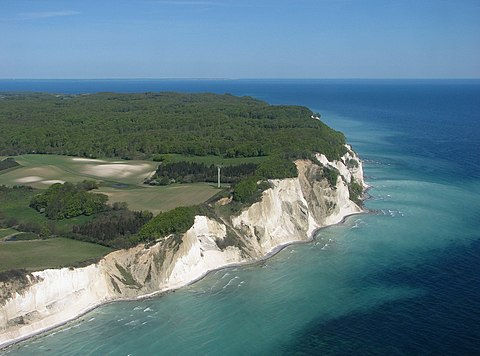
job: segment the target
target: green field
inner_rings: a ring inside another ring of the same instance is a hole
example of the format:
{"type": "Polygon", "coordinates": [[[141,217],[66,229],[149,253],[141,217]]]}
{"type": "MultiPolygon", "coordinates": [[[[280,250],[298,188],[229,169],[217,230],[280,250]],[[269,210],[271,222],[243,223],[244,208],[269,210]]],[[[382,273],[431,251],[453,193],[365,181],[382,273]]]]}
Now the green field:
{"type": "MultiPolygon", "coordinates": [[[[175,184],[167,186],[150,186],[143,184],[143,180],[155,170],[159,163],[149,161],[89,160],[57,155],[30,155],[15,156],[15,160],[23,166],[0,172],[0,185],[14,186],[19,185],[29,185],[39,189],[46,189],[50,185],[58,181],[80,182],[86,179],[95,180],[101,184],[96,191],[108,195],[110,203],[119,202],[126,202],[131,210],[149,210],[155,214],[178,207],[200,204],[220,191],[213,185],[204,183],[186,184],[175,184]]],[[[18,232],[16,229],[0,229],[0,271],[21,268],[36,270],[73,265],[94,258],[98,258],[113,250],[100,245],[63,238],[54,238],[43,240],[17,241],[2,241],[18,232]]],[[[0,215],[4,221],[10,221],[11,225],[6,226],[31,225],[37,226],[37,237],[43,236],[42,231],[51,231],[43,235],[64,236],[71,231],[73,225],[80,225],[94,219],[95,216],[82,216],[61,220],[49,220],[46,216],[29,207],[30,201],[40,191],[24,189],[12,189],[8,194],[0,195],[0,215]]]]}
{"type": "Polygon", "coordinates": [[[165,186],[149,186],[127,189],[117,189],[109,187],[99,187],[98,192],[108,195],[110,203],[119,202],[127,202],[129,209],[134,210],[146,210],[150,211],[156,215],[161,211],[166,211],[181,206],[186,206],[200,204],[219,192],[219,190],[213,185],[205,183],[195,183],[193,184],[176,184],[165,186]]]}
{"type": "Polygon", "coordinates": [[[14,185],[29,185],[36,188],[43,189],[58,181],[78,182],[87,179],[91,179],[99,181],[107,185],[113,185],[117,184],[124,185],[141,184],[145,178],[151,174],[157,168],[158,163],[147,161],[131,161],[107,159],[97,160],[66,156],[37,154],[29,154],[13,157],[22,167],[11,169],[4,173],[0,173],[0,184],[11,186],[14,185]]]}
{"type": "MultiPolygon", "coordinates": [[[[126,201],[130,209],[137,210],[148,210],[156,214],[179,206],[194,205],[205,201],[218,192],[213,186],[204,183],[153,187],[142,184],[143,180],[155,171],[159,163],[149,161],[117,160],[108,159],[96,160],[56,155],[28,154],[14,157],[22,166],[0,174],[0,185],[12,186],[17,185],[27,185],[40,189],[45,189],[50,185],[56,182],[78,182],[87,179],[99,181],[101,187],[97,191],[108,195],[110,203],[126,201]]],[[[46,219],[31,208],[25,211],[16,204],[9,209],[9,217],[17,214],[30,220],[40,222],[46,219]]],[[[262,158],[234,159],[224,160],[228,162],[235,163],[245,160],[249,161],[263,159],[262,158]]],[[[174,159],[187,158],[190,156],[172,155],[174,159]]],[[[201,157],[207,162],[214,156],[201,157]]]]}
{"type": "Polygon", "coordinates": [[[15,225],[19,223],[26,225],[29,224],[34,224],[42,226],[55,226],[55,234],[62,234],[71,231],[71,225],[80,224],[90,221],[94,216],[80,216],[69,219],[52,221],[47,218],[44,214],[40,214],[34,209],[29,207],[30,201],[37,192],[31,191],[18,190],[10,193],[8,196],[1,196],[2,199],[0,207],[0,216],[6,220],[15,220],[15,225]]]}
{"type": "Polygon", "coordinates": [[[74,265],[88,260],[101,257],[112,251],[111,249],[100,245],[68,239],[62,238],[53,238],[55,239],[25,241],[5,242],[0,242],[0,272],[8,270],[24,268],[30,271],[40,270],[48,268],[55,268],[74,265]]]}

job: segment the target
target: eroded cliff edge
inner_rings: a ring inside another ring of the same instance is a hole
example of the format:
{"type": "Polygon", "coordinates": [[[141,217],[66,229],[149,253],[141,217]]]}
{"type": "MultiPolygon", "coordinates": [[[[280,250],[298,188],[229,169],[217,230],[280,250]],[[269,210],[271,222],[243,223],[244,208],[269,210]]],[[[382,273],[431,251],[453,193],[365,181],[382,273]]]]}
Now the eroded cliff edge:
{"type": "Polygon", "coordinates": [[[0,347],[64,323],[103,303],[120,299],[140,297],[181,287],[200,278],[212,270],[235,264],[252,262],[264,257],[279,247],[292,242],[309,240],[316,229],[338,223],[346,216],[362,212],[361,208],[350,199],[349,185],[354,181],[365,189],[361,162],[351,147],[347,146],[348,152],[338,161],[329,162],[324,155],[317,154],[317,163],[307,160],[295,161],[299,174],[297,178],[270,181],[271,188],[264,191],[261,200],[230,218],[196,216],[194,224],[183,236],[167,236],[150,246],[142,244],[127,250],[116,251],[108,255],[98,263],[82,268],[51,269],[32,273],[20,285],[0,281],[0,288],[3,292],[0,301],[0,347]],[[335,184],[330,184],[323,174],[323,167],[335,168],[340,173],[335,184]]]}

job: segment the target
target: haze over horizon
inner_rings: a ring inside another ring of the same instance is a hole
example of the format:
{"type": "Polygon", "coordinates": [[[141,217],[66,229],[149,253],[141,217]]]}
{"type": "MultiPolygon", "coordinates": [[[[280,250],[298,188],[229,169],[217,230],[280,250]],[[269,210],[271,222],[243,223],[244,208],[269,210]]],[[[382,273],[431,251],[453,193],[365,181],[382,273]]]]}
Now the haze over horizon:
{"type": "Polygon", "coordinates": [[[140,1],[118,0],[72,2],[57,0],[18,0],[0,2],[0,79],[61,79],[206,78],[230,78],[234,79],[257,78],[369,78],[376,79],[413,78],[436,79],[450,78],[475,79],[480,77],[480,3],[470,0],[406,0],[400,1],[378,0],[367,1],[353,0],[244,1],[224,0],[144,0],[140,1]]]}

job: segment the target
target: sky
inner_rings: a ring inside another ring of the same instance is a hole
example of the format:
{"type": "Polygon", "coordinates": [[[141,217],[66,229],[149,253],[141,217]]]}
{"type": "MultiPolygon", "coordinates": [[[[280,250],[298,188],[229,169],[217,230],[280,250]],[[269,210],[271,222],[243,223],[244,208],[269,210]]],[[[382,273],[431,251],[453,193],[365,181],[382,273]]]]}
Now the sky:
{"type": "Polygon", "coordinates": [[[474,0],[77,0],[0,0],[0,79],[17,79],[174,78],[474,78],[480,78],[480,0],[474,0]]]}

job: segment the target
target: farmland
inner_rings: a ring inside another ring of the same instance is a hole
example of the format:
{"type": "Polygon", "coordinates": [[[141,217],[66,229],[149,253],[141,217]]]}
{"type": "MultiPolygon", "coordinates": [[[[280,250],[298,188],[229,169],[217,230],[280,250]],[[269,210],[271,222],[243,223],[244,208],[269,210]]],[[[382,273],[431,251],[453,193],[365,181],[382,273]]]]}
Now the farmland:
{"type": "Polygon", "coordinates": [[[5,185],[10,187],[22,185],[30,186],[34,189],[21,188],[5,191],[0,196],[0,218],[9,228],[0,229],[0,272],[9,269],[24,268],[28,270],[36,270],[74,265],[100,257],[110,252],[111,248],[92,243],[59,237],[43,239],[39,237],[60,236],[69,236],[73,226],[85,224],[94,220],[94,215],[87,216],[83,215],[67,219],[57,220],[50,220],[46,216],[29,207],[31,199],[37,194],[55,183],[72,182],[80,182],[84,180],[96,180],[99,184],[99,188],[92,191],[108,195],[110,204],[117,202],[126,202],[131,210],[148,210],[155,214],[181,206],[194,205],[204,202],[220,191],[215,187],[206,183],[184,184],[154,187],[143,184],[143,180],[155,170],[158,164],[150,161],[99,160],[53,155],[29,154],[13,157],[22,166],[9,169],[0,173],[0,185],[5,185]],[[37,240],[19,241],[4,241],[15,236],[19,239],[32,237],[37,240]],[[18,232],[18,226],[21,230],[34,232],[18,232]]]}
{"type": "MultiPolygon", "coordinates": [[[[101,186],[95,191],[108,195],[110,203],[119,202],[126,202],[131,210],[149,210],[155,214],[179,206],[193,205],[201,203],[217,193],[218,189],[211,185],[202,183],[192,184],[173,185],[166,187],[153,187],[144,185],[143,180],[154,172],[159,163],[150,161],[112,160],[102,160],[53,155],[28,154],[14,157],[21,167],[0,174],[0,185],[12,186],[17,185],[28,185],[38,189],[44,189],[53,183],[78,182],[85,180],[97,180],[101,186]]],[[[29,212],[17,212],[31,216],[37,213],[33,210],[29,212]]]]}
{"type": "Polygon", "coordinates": [[[13,269],[26,269],[31,271],[49,268],[54,268],[74,265],[89,260],[101,257],[113,250],[100,245],[63,238],[51,238],[53,239],[24,241],[0,242],[0,272],[13,269]]]}

